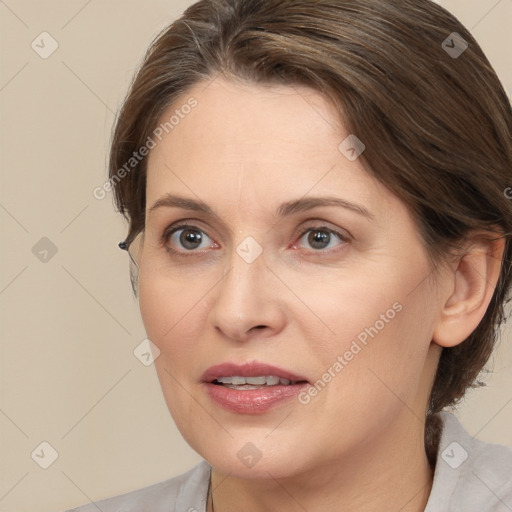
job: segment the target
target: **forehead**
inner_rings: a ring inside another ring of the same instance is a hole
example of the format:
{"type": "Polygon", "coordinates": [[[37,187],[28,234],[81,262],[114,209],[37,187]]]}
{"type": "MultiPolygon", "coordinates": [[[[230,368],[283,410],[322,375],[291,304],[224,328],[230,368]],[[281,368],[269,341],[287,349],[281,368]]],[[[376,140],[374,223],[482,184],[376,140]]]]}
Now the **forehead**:
{"type": "Polygon", "coordinates": [[[308,88],[288,85],[272,86],[228,81],[218,78],[211,82],[203,82],[193,87],[173,103],[161,117],[159,124],[165,128],[165,122],[173,118],[174,126],[164,135],[169,149],[177,150],[184,149],[183,143],[194,144],[198,150],[213,151],[216,160],[228,161],[231,157],[241,160],[244,155],[257,154],[259,160],[278,156],[291,158],[300,146],[301,153],[318,154],[330,143],[335,150],[344,130],[336,115],[334,109],[322,95],[308,88]],[[257,153],[262,146],[273,150],[271,155],[257,153]],[[324,147],[319,147],[320,137],[324,140],[324,147]],[[185,106],[194,102],[196,106],[190,109],[185,106]]]}
{"type": "Polygon", "coordinates": [[[272,208],[272,204],[309,193],[316,195],[343,191],[344,198],[356,197],[360,200],[371,201],[374,194],[381,193],[381,199],[386,200],[384,187],[368,174],[360,160],[349,161],[340,150],[340,145],[349,135],[333,105],[319,93],[306,87],[257,85],[216,79],[198,84],[181,96],[161,117],[160,126],[168,128],[149,155],[146,195],[149,208],[164,192],[205,198],[239,207],[255,202],[272,208]]]}

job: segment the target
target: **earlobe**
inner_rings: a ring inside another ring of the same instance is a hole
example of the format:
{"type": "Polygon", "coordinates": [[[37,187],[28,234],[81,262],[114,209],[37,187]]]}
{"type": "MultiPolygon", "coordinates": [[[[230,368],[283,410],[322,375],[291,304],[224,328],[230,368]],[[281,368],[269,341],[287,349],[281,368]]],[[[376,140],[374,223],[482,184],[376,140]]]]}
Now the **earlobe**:
{"type": "Polygon", "coordinates": [[[453,347],[463,342],[476,328],[484,316],[492,297],[499,278],[505,244],[505,237],[489,239],[481,236],[472,238],[467,250],[455,262],[449,275],[450,285],[446,287],[447,291],[447,298],[442,306],[438,321],[433,332],[433,342],[443,347],[453,347]]]}

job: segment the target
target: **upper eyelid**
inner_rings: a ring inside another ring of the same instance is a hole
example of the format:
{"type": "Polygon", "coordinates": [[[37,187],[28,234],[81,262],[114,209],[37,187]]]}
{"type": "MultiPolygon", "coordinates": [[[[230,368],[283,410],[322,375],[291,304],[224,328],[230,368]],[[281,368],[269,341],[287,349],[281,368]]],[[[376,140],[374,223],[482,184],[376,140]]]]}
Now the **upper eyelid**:
{"type": "MultiPolygon", "coordinates": [[[[303,226],[301,230],[298,228],[294,229],[294,234],[302,233],[309,229],[316,229],[325,228],[333,232],[340,231],[346,232],[352,239],[351,233],[347,229],[339,227],[329,227],[332,223],[328,221],[313,218],[311,219],[307,219],[301,222],[301,224],[312,223],[316,223],[315,225],[303,226]]],[[[186,219],[178,221],[172,223],[163,229],[162,234],[163,235],[174,232],[180,229],[191,228],[195,228],[207,234],[208,228],[203,228],[194,223],[202,224],[200,223],[204,222],[199,219],[186,219]]]]}

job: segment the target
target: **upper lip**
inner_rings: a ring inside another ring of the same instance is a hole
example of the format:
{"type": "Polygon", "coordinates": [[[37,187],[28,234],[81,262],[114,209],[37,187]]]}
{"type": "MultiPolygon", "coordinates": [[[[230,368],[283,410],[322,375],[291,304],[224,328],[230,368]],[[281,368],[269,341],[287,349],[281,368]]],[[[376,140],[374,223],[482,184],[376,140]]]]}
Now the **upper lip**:
{"type": "Polygon", "coordinates": [[[220,377],[239,376],[245,377],[268,376],[275,376],[292,381],[308,381],[305,377],[293,373],[280,367],[256,361],[248,363],[238,364],[231,362],[227,362],[216,365],[209,368],[203,373],[202,378],[203,382],[212,382],[220,377]]]}

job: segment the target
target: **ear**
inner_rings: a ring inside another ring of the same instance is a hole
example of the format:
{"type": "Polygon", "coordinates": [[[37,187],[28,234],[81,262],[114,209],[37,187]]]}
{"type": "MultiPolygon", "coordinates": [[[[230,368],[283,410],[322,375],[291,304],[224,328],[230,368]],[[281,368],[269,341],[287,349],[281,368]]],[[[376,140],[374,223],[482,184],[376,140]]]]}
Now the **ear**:
{"type": "Polygon", "coordinates": [[[499,278],[505,244],[505,237],[497,238],[489,238],[489,232],[486,237],[481,234],[471,236],[463,255],[456,259],[452,265],[447,277],[449,283],[443,290],[446,298],[433,334],[433,342],[443,347],[453,347],[463,342],[476,328],[484,316],[494,293],[499,278]]]}

